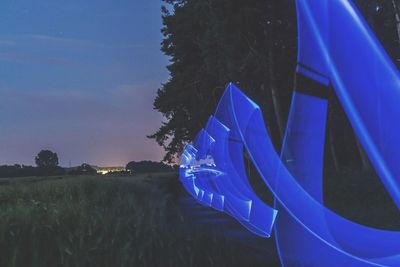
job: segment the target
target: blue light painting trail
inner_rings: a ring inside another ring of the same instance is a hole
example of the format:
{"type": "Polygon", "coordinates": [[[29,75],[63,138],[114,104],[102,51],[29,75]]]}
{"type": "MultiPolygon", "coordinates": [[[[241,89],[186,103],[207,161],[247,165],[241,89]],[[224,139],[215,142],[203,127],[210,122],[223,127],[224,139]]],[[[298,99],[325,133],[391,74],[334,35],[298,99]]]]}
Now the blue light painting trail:
{"type": "Polygon", "coordinates": [[[322,179],[324,146],[328,102],[327,97],[328,88],[333,87],[361,143],[395,204],[400,208],[400,148],[398,141],[400,126],[397,121],[400,116],[400,74],[352,2],[348,0],[297,0],[299,48],[296,84],[281,154],[276,152],[266,129],[260,108],[233,84],[229,85],[219,103],[217,110],[191,145],[187,145],[182,156],[180,178],[187,191],[202,204],[227,213],[239,221],[245,227],[259,236],[268,237],[274,232],[280,259],[283,266],[400,266],[400,232],[382,230],[364,226],[348,220],[326,208],[323,203],[322,179]],[[269,207],[260,200],[253,191],[246,176],[243,153],[245,149],[261,177],[275,197],[274,207],[269,207]]]}

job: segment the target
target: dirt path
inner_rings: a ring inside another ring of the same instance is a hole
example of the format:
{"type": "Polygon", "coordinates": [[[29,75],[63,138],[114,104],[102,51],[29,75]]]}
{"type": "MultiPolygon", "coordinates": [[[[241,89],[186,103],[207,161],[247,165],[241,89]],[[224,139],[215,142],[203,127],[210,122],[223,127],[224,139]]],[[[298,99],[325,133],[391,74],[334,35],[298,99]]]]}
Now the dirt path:
{"type": "Polygon", "coordinates": [[[224,237],[232,242],[237,242],[244,249],[239,253],[250,253],[256,258],[265,266],[280,266],[279,260],[276,249],[274,238],[262,238],[255,235],[245,229],[242,225],[232,218],[224,213],[216,211],[211,208],[203,206],[190,197],[183,197],[178,200],[180,208],[185,217],[194,224],[209,225],[210,234],[215,235],[223,235],[224,237]]]}

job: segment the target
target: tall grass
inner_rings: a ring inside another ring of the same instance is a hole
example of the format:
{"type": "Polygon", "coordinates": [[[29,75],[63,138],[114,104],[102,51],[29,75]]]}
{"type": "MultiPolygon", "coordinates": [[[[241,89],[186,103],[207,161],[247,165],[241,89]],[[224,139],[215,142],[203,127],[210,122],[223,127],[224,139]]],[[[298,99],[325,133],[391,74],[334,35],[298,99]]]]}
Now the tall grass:
{"type": "Polygon", "coordinates": [[[0,266],[144,266],[255,266],[260,264],[244,254],[240,254],[240,248],[220,236],[209,234],[209,230],[189,224],[180,213],[174,201],[174,196],[165,190],[167,182],[159,186],[154,182],[94,178],[85,177],[28,184],[18,184],[0,187],[0,266]]]}

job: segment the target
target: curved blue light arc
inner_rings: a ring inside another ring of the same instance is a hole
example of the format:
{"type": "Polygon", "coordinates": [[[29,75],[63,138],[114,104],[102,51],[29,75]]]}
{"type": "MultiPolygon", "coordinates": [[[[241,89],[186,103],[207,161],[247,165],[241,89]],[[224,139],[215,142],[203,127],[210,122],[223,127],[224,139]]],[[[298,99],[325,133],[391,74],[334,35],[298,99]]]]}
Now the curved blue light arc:
{"type": "MultiPolygon", "coordinates": [[[[340,216],[324,206],[322,184],[324,146],[328,100],[313,88],[311,84],[298,85],[294,92],[281,154],[276,152],[267,131],[260,108],[234,85],[230,84],[219,102],[215,115],[210,118],[206,126],[199,134],[192,145],[187,145],[182,155],[180,178],[186,190],[201,203],[227,213],[236,219],[245,227],[257,235],[269,237],[274,229],[279,255],[283,266],[303,265],[308,266],[400,266],[400,232],[377,229],[358,224],[340,216]],[[245,148],[261,177],[275,197],[274,208],[264,204],[253,191],[246,175],[243,154],[245,148]]],[[[400,124],[396,123],[400,115],[400,74],[358,11],[350,0],[296,0],[299,32],[299,51],[296,72],[317,84],[317,90],[326,90],[330,86],[334,89],[355,131],[386,188],[400,209],[400,151],[398,143],[400,124]]]]}
{"type": "MultiPolygon", "coordinates": [[[[236,129],[237,133],[243,137],[245,147],[262,177],[283,209],[289,215],[283,224],[279,223],[284,216],[278,215],[278,230],[284,225],[285,240],[289,247],[293,247],[294,240],[301,240],[302,254],[296,256],[294,251],[290,258],[302,259],[306,254],[307,247],[310,254],[315,255],[315,245],[308,247],[306,241],[318,244],[318,248],[326,247],[325,252],[328,256],[324,260],[335,254],[336,259],[335,264],[337,266],[339,258],[343,256],[344,262],[353,261],[357,263],[367,263],[377,266],[396,258],[400,251],[400,233],[370,228],[350,221],[338,215],[326,208],[308,192],[302,187],[300,183],[296,180],[275,151],[269,137],[259,108],[253,108],[253,103],[248,101],[247,97],[231,84],[221,100],[231,106],[232,113],[226,121],[239,122],[238,118],[247,118],[240,123],[229,125],[236,129]],[[337,239],[347,239],[349,244],[344,248],[342,244],[338,244],[337,239]],[[336,225],[335,232],[328,225],[336,225]],[[298,238],[295,234],[299,234],[303,238],[298,238]]],[[[281,246],[281,254],[283,241],[279,237],[281,246]]],[[[313,150],[310,143],[308,149],[313,150]]],[[[319,255],[323,255],[321,250],[319,255]]]]}
{"type": "Polygon", "coordinates": [[[400,124],[394,123],[400,116],[400,76],[397,69],[370,28],[352,2],[348,0],[338,0],[334,1],[326,0],[315,1],[309,0],[297,0],[299,44],[298,62],[328,77],[359,139],[366,151],[371,161],[395,203],[400,208],[400,168],[398,162],[400,158],[400,149],[398,149],[398,134],[400,130],[400,124]]]}

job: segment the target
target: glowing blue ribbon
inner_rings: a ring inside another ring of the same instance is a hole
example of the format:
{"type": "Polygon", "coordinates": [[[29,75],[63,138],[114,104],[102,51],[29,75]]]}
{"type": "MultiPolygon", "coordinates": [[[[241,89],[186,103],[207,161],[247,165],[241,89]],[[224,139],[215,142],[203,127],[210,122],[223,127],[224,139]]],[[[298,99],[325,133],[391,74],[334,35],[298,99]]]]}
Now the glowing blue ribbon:
{"type": "MultiPolygon", "coordinates": [[[[367,227],[350,221],[334,213],[323,205],[322,176],[327,107],[327,100],[318,94],[307,93],[308,88],[295,88],[284,142],[281,155],[277,154],[267,132],[260,108],[231,83],[221,99],[214,117],[211,117],[205,129],[200,132],[193,145],[188,145],[182,156],[181,179],[187,191],[202,203],[227,212],[255,234],[268,237],[275,222],[275,234],[282,266],[400,266],[400,232],[387,231],[367,227]],[[267,207],[253,192],[247,179],[244,166],[243,149],[247,152],[262,178],[275,197],[275,208],[267,207]]],[[[395,203],[400,207],[400,150],[398,144],[400,125],[397,121],[400,116],[400,76],[397,70],[353,4],[347,0],[297,0],[299,34],[299,53],[297,73],[317,83],[316,90],[323,90],[327,85],[331,84],[339,98],[354,129],[369,157],[395,203]]]]}

